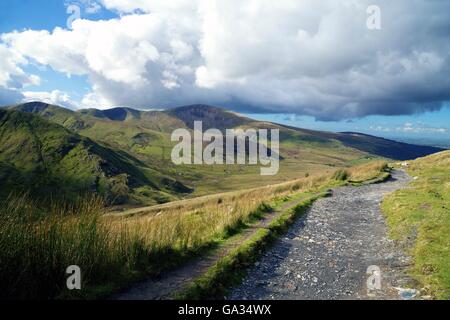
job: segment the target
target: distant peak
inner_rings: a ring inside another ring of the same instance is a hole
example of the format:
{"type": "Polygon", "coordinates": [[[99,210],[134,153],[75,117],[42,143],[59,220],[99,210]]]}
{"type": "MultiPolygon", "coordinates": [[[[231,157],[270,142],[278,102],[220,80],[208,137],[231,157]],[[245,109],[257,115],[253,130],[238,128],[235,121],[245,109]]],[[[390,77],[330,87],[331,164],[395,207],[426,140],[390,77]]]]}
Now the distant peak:
{"type": "Polygon", "coordinates": [[[193,105],[188,105],[166,110],[165,112],[177,118],[185,123],[189,128],[193,128],[194,122],[197,121],[202,121],[204,129],[215,128],[221,129],[232,128],[248,123],[250,119],[240,116],[225,109],[213,106],[201,104],[195,104],[193,105]]]}
{"type": "Polygon", "coordinates": [[[16,107],[13,108],[24,112],[35,113],[41,112],[45,110],[49,105],[49,104],[43,102],[35,101],[31,101],[33,102],[28,102],[14,106],[16,107]]]}
{"type": "Polygon", "coordinates": [[[134,109],[126,107],[117,107],[109,109],[102,110],[96,109],[84,109],[77,111],[82,114],[89,115],[99,118],[107,118],[114,121],[124,121],[131,118],[141,118],[141,111],[134,109]]]}
{"type": "Polygon", "coordinates": [[[214,111],[223,112],[228,111],[223,108],[218,107],[204,104],[191,104],[193,105],[189,105],[177,107],[172,109],[174,111],[214,111]]]}
{"type": "Polygon", "coordinates": [[[128,107],[115,107],[107,109],[103,110],[105,111],[120,111],[135,112],[139,112],[139,110],[128,107]]]}

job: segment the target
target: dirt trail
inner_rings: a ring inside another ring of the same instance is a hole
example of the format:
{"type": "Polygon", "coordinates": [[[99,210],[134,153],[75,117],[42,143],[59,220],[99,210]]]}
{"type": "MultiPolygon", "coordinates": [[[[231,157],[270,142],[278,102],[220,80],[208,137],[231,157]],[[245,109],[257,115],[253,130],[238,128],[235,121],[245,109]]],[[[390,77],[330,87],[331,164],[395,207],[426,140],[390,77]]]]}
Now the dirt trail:
{"type": "Polygon", "coordinates": [[[255,233],[259,228],[265,228],[272,220],[286,211],[294,207],[306,198],[303,197],[289,201],[284,204],[276,211],[266,214],[266,216],[255,224],[244,230],[242,235],[229,240],[214,253],[204,256],[199,257],[176,269],[165,273],[156,278],[149,279],[141,282],[124,291],[110,297],[110,299],[117,300],[153,300],[170,299],[171,295],[176,292],[181,290],[196,278],[203,274],[221,258],[226,255],[232,250],[236,248],[255,233]]]}
{"type": "Polygon", "coordinates": [[[358,187],[348,186],[335,189],[332,197],[320,199],[313,204],[307,215],[296,221],[287,234],[274,245],[249,272],[241,285],[233,289],[229,295],[229,299],[387,299],[409,298],[415,292],[396,288],[406,288],[412,283],[405,273],[405,269],[410,262],[387,236],[387,228],[380,209],[380,203],[384,195],[406,186],[411,179],[405,172],[396,170],[387,182],[358,187]],[[366,283],[369,276],[366,272],[369,266],[378,266],[381,270],[381,289],[368,292],[366,283]]]}

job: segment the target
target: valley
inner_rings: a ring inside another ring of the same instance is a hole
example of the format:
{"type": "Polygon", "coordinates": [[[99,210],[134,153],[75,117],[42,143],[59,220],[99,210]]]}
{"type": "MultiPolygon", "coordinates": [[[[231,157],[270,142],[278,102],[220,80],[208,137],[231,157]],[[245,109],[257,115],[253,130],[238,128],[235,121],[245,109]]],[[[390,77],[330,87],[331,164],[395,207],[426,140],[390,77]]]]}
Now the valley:
{"type": "MultiPolygon", "coordinates": [[[[89,139],[118,158],[126,158],[136,170],[131,172],[123,167],[104,173],[107,178],[117,181],[115,189],[121,190],[122,194],[112,204],[121,206],[115,209],[152,205],[180,199],[194,197],[222,192],[252,188],[262,185],[274,184],[323,172],[330,172],[341,167],[348,167],[376,159],[387,158],[399,160],[412,159],[442,150],[438,148],[412,145],[356,133],[335,133],[307,130],[279,125],[275,123],[256,121],[216,107],[201,105],[186,106],[164,111],[141,111],[128,108],[118,108],[106,110],[89,109],[73,111],[60,107],[39,102],[31,102],[5,108],[10,112],[28,113],[32,118],[36,117],[61,127],[75,135],[89,139]],[[259,165],[174,165],[171,160],[171,152],[176,143],[171,141],[171,133],[177,129],[184,129],[192,132],[194,120],[202,121],[204,131],[211,128],[226,129],[280,129],[280,152],[281,164],[277,175],[260,177],[259,165]]],[[[9,182],[14,175],[13,170],[22,170],[15,167],[15,159],[4,159],[0,158],[3,174],[9,182]]],[[[99,182],[92,181],[79,187],[79,190],[94,189],[99,190],[99,182]]],[[[108,165],[112,164],[112,159],[103,159],[101,163],[108,165]]],[[[88,175],[90,168],[82,174],[88,175]]]]}
{"type": "MultiPolygon", "coordinates": [[[[261,255],[288,232],[293,232],[303,215],[328,214],[339,207],[341,202],[369,208],[371,213],[357,228],[362,230],[367,219],[372,219],[369,235],[388,241],[378,208],[381,197],[398,185],[389,182],[390,166],[404,165],[404,160],[426,156],[409,162],[408,172],[414,177],[413,183],[431,190],[420,192],[436,199],[433,205],[445,207],[446,191],[434,189],[436,180],[447,182],[448,152],[438,148],[406,144],[353,132],[339,133],[307,130],[252,120],[219,108],[201,105],[182,107],[166,111],[142,111],[126,108],[103,110],[92,109],[73,111],[44,103],[33,102],[0,109],[0,240],[4,245],[0,257],[6,263],[2,265],[0,287],[3,296],[24,299],[46,296],[51,299],[100,299],[116,294],[119,299],[128,297],[185,298],[223,297],[229,288],[240,283],[251,265],[262,262],[261,266],[268,264],[261,255]],[[172,131],[180,128],[192,133],[195,119],[202,121],[205,129],[278,129],[280,136],[279,153],[281,170],[274,176],[261,176],[259,165],[206,165],[172,164],[170,154],[177,141],[171,141],[172,131]],[[68,291],[62,284],[65,280],[62,270],[73,264],[81,266],[85,287],[80,292],[68,291]],[[142,282],[161,289],[142,292],[136,284],[142,282]],[[333,189],[346,200],[335,200],[333,189]],[[426,185],[421,185],[423,172],[428,176],[426,185]],[[376,196],[376,201],[367,195],[364,190],[376,196]],[[327,208],[319,210],[323,203],[330,203],[327,208]],[[183,281],[171,281],[172,276],[183,281]]],[[[427,241],[427,236],[414,246],[395,250],[404,250],[415,259],[418,269],[410,276],[425,286],[424,292],[434,298],[445,297],[447,260],[439,260],[437,255],[421,251],[420,245],[427,241]],[[428,270],[426,276],[420,275],[424,268],[428,270]]],[[[404,215],[403,206],[388,204],[392,196],[400,204],[404,199],[401,194],[410,188],[402,188],[386,198],[383,208],[386,213],[386,222],[394,239],[402,239],[415,222],[411,217],[398,219],[396,215],[404,215]]],[[[358,209],[347,211],[341,208],[335,218],[358,224],[353,215],[358,209]]],[[[443,245],[436,245],[436,254],[446,246],[445,232],[435,231],[443,245]]],[[[231,294],[239,297],[254,288],[243,287],[231,294]]],[[[340,249],[354,250],[354,242],[342,242],[340,249]]],[[[425,228],[435,228],[438,220],[429,225],[430,220],[421,218],[425,228]]],[[[352,282],[349,287],[354,294],[359,282],[352,282]]],[[[312,228],[311,237],[320,236],[321,231],[312,228]]],[[[320,297],[305,291],[304,297],[320,297]]]]}

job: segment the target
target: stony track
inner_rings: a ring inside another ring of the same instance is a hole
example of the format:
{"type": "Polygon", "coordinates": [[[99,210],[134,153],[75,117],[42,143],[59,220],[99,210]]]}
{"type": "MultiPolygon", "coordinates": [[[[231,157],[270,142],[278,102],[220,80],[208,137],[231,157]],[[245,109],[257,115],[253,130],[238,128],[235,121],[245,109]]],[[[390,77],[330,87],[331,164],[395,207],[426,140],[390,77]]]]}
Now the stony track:
{"type": "Polygon", "coordinates": [[[386,194],[407,186],[410,178],[404,171],[396,170],[387,182],[362,186],[346,186],[335,189],[331,197],[320,199],[314,203],[308,213],[294,224],[288,233],[273,246],[250,270],[241,285],[233,289],[227,298],[232,299],[388,299],[411,298],[407,295],[415,291],[403,290],[412,283],[405,273],[405,269],[410,262],[408,258],[387,236],[387,228],[380,207],[381,200],[386,194]],[[377,266],[381,271],[381,290],[368,290],[367,283],[368,276],[367,271],[369,266],[377,266]]]}

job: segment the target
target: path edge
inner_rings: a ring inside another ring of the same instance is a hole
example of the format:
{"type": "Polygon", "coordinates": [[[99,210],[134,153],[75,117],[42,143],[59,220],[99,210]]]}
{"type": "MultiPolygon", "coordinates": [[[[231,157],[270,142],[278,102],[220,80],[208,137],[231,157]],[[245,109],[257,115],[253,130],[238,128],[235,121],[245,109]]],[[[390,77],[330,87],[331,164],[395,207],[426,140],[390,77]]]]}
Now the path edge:
{"type": "Polygon", "coordinates": [[[333,192],[326,190],[311,196],[289,209],[276,218],[266,227],[260,228],[251,237],[222,257],[216,262],[202,275],[195,279],[185,288],[173,294],[172,298],[176,300],[181,300],[224,299],[226,294],[231,287],[240,283],[247,273],[248,269],[257,262],[263,253],[275,243],[277,239],[287,232],[289,228],[297,219],[306,214],[308,210],[315,201],[321,198],[331,196],[333,192]]]}

